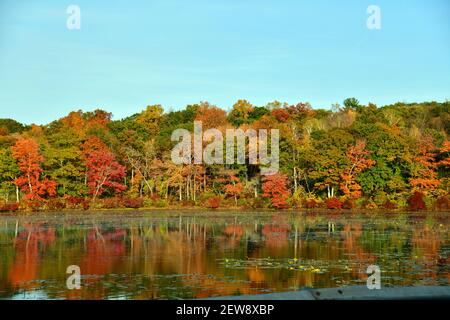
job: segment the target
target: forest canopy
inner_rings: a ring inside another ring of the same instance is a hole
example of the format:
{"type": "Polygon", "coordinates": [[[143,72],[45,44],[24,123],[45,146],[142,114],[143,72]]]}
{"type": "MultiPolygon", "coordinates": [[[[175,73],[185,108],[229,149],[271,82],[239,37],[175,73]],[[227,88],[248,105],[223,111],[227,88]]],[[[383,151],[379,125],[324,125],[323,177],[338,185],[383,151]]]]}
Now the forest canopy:
{"type": "Polygon", "coordinates": [[[374,104],[362,105],[356,98],[348,98],[341,105],[336,104],[329,110],[312,108],[310,104],[301,102],[293,105],[276,101],[263,106],[256,106],[246,100],[238,100],[228,112],[207,102],[190,105],[181,110],[168,112],[160,105],[149,105],[141,112],[120,120],[112,120],[112,114],[103,110],[88,112],[74,111],[62,118],[45,125],[24,125],[12,119],[0,119],[0,195],[4,209],[37,209],[141,207],[198,206],[214,208],[225,206],[256,208],[269,207],[280,209],[325,207],[330,208],[400,208],[407,207],[421,209],[433,206],[448,207],[450,152],[450,102],[398,103],[379,107],[374,104]],[[201,121],[204,128],[215,128],[222,132],[229,128],[278,129],[280,133],[280,149],[279,172],[272,176],[262,176],[260,166],[248,163],[215,165],[197,164],[174,165],[169,159],[174,144],[170,136],[175,129],[183,128],[192,132],[195,121],[201,121]]]}

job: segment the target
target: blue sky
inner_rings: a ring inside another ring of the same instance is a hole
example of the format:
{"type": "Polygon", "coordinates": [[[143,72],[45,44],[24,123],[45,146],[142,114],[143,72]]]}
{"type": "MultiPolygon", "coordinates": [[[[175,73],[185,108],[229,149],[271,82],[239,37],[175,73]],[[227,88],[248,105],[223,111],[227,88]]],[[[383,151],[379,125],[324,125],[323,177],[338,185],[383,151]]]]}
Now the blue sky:
{"type": "Polygon", "coordinates": [[[409,102],[431,100],[444,101],[450,98],[450,0],[346,0],[340,1],[326,0],[190,0],[108,1],[0,0],[0,118],[14,118],[22,122],[44,124],[77,109],[90,110],[101,108],[112,112],[117,119],[136,113],[150,104],[162,104],[166,110],[175,110],[200,101],[208,101],[228,110],[237,99],[245,98],[257,106],[275,100],[291,102],[308,101],[316,108],[326,108],[349,97],[357,97],[362,103],[373,102],[379,105],[401,101],[409,102]],[[66,29],[67,6],[77,4],[81,10],[81,30],[66,29]],[[381,8],[381,30],[370,30],[366,27],[367,7],[373,4],[381,8]]]}

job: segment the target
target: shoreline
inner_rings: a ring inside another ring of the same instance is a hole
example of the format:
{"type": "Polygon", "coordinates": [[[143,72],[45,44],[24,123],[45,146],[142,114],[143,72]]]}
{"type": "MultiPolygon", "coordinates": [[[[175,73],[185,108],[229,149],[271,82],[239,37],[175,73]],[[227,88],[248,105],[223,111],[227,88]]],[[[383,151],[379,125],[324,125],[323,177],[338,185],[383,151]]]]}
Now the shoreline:
{"type": "Polygon", "coordinates": [[[63,215],[72,213],[79,215],[104,214],[104,215],[133,213],[137,214],[152,213],[168,213],[172,212],[185,213],[190,213],[231,214],[257,213],[264,214],[314,214],[332,216],[335,214],[351,215],[362,214],[396,214],[407,214],[411,215],[423,213],[423,214],[446,213],[450,214],[450,210],[433,210],[435,209],[413,211],[404,209],[329,209],[325,208],[311,209],[284,209],[284,210],[265,208],[255,209],[245,209],[236,207],[212,209],[201,207],[188,207],[184,208],[176,207],[157,208],[153,207],[146,207],[142,208],[114,208],[90,209],[86,210],[82,209],[41,210],[37,211],[30,211],[0,212],[0,217],[14,217],[29,216],[50,215],[48,214],[63,215]]]}

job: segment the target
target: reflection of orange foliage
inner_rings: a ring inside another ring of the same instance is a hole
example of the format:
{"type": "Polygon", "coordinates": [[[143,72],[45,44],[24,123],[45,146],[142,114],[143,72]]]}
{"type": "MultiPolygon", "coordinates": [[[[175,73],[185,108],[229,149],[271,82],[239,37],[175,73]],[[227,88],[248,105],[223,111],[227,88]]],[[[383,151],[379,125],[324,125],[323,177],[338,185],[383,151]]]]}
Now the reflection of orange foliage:
{"type": "Polygon", "coordinates": [[[14,263],[11,267],[8,274],[8,278],[12,286],[16,287],[19,286],[30,289],[34,286],[26,283],[36,279],[38,268],[39,259],[38,258],[38,249],[37,242],[34,241],[33,243],[29,245],[28,249],[23,249],[17,252],[17,255],[14,263]]]}
{"type": "MultiPolygon", "coordinates": [[[[125,230],[119,229],[115,229],[115,231],[103,234],[103,235],[94,230],[91,231],[87,238],[87,249],[86,254],[80,266],[83,271],[83,274],[88,275],[104,275],[109,273],[114,262],[125,253],[125,246],[123,241],[121,241],[121,236],[122,238],[125,230]]],[[[89,283],[92,279],[85,280],[89,283]]]]}
{"type": "Polygon", "coordinates": [[[423,229],[421,230],[414,229],[412,235],[412,243],[414,248],[423,260],[430,262],[435,262],[438,256],[440,247],[440,239],[439,234],[431,229],[428,225],[424,225],[423,229]]]}
{"type": "Polygon", "coordinates": [[[278,247],[287,245],[290,226],[286,224],[272,225],[274,224],[265,224],[262,229],[262,233],[266,239],[266,243],[268,247],[278,247]]]}
{"type": "MultiPolygon", "coordinates": [[[[420,263],[424,265],[424,274],[421,275],[421,278],[431,278],[436,279],[438,276],[438,270],[443,268],[444,266],[448,266],[449,258],[443,257],[440,256],[440,249],[443,236],[440,232],[425,224],[422,229],[414,228],[412,235],[412,241],[413,251],[417,255],[416,257],[420,263]]],[[[448,279],[450,279],[450,274],[447,270],[445,274],[448,279]]]]}
{"type": "Polygon", "coordinates": [[[265,276],[264,272],[260,269],[256,267],[256,268],[249,269],[247,272],[248,278],[250,281],[255,282],[261,282],[265,281],[265,276]]]}
{"type": "Polygon", "coordinates": [[[16,256],[15,260],[8,273],[8,278],[13,288],[18,286],[28,288],[32,288],[33,284],[27,283],[36,279],[38,271],[38,266],[40,261],[39,254],[39,247],[43,248],[55,240],[55,232],[54,228],[40,229],[39,225],[34,226],[30,224],[24,224],[25,230],[19,233],[15,243],[16,256]]]}
{"type": "Polygon", "coordinates": [[[243,235],[244,231],[242,227],[242,226],[231,225],[227,225],[224,230],[224,233],[230,236],[232,236],[239,237],[239,238],[243,235]]]}
{"type": "Polygon", "coordinates": [[[103,299],[110,294],[107,289],[102,283],[103,279],[96,276],[104,276],[113,273],[114,268],[120,257],[126,255],[126,249],[124,239],[126,233],[125,229],[117,228],[111,231],[101,233],[97,228],[91,229],[87,236],[86,249],[85,254],[80,264],[81,274],[87,277],[82,280],[83,285],[80,290],[70,290],[66,292],[65,299],[103,299]]]}
{"type": "MultiPolygon", "coordinates": [[[[337,216],[336,229],[342,232],[326,232],[323,227],[329,218],[311,214],[306,217],[305,224],[297,219],[295,226],[298,236],[294,238],[292,219],[287,215],[275,214],[266,225],[240,222],[221,224],[200,223],[191,218],[181,219],[173,224],[157,224],[151,223],[120,228],[100,229],[94,225],[90,230],[81,229],[75,233],[67,233],[54,244],[56,234],[53,228],[36,224],[26,225],[15,241],[15,258],[5,278],[0,288],[17,287],[34,290],[32,281],[54,279],[55,275],[64,277],[66,265],[75,264],[80,266],[83,278],[81,290],[66,290],[65,284],[61,281],[58,295],[68,299],[100,299],[125,295],[129,298],[144,299],[223,296],[239,294],[258,294],[269,289],[276,292],[302,287],[331,287],[344,283],[367,280],[366,266],[377,263],[372,252],[378,252],[378,242],[365,235],[366,222],[337,216]],[[229,260],[261,259],[275,260],[296,257],[300,265],[308,266],[311,261],[315,268],[323,269],[325,273],[291,269],[291,263],[267,268],[250,264],[243,268],[235,267],[229,260]],[[342,260],[350,267],[349,272],[343,272],[341,267],[327,267],[327,261],[336,262],[342,260]],[[60,264],[54,263],[54,251],[65,250],[60,264]],[[336,283],[335,276],[342,277],[342,282],[336,283]],[[243,236],[253,241],[242,241],[243,236]],[[53,245],[45,252],[49,243],[53,245]],[[121,286],[113,286],[116,281],[121,286]]],[[[437,280],[432,283],[440,283],[450,276],[447,269],[448,257],[441,255],[440,247],[447,239],[445,227],[438,224],[448,224],[445,219],[436,223],[425,223],[419,215],[412,218],[416,223],[409,225],[405,223],[400,226],[396,223],[387,244],[391,250],[411,239],[413,254],[405,259],[414,260],[413,267],[418,266],[423,270],[419,273],[409,272],[412,268],[410,263],[401,264],[393,272],[401,278],[400,284],[414,284],[424,278],[437,280]]],[[[373,232],[385,233],[391,227],[388,214],[373,232]]],[[[50,292],[55,289],[49,287],[43,290],[50,292]]]]}
{"type": "MultiPolygon", "coordinates": [[[[343,247],[346,252],[355,255],[356,260],[365,265],[369,265],[375,263],[375,257],[371,253],[367,252],[358,244],[358,240],[362,234],[362,223],[358,222],[350,222],[345,225],[341,234],[344,239],[343,242],[343,247]]],[[[353,275],[361,279],[366,279],[367,275],[363,272],[364,273],[358,273],[354,269],[353,275]]]]}

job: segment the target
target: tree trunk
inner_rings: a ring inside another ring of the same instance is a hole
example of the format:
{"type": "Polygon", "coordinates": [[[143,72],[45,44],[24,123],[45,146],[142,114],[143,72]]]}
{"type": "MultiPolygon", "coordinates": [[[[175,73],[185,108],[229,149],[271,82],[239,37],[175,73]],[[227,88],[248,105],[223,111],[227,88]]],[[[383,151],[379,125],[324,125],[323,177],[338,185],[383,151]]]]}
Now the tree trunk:
{"type": "Polygon", "coordinates": [[[295,165],[293,169],[294,181],[294,192],[297,192],[297,173],[295,165]]]}
{"type": "Polygon", "coordinates": [[[196,175],[194,172],[193,181],[193,200],[195,203],[196,199],[196,189],[195,191],[196,185],[196,175]]]}
{"type": "Polygon", "coordinates": [[[186,179],[186,199],[188,200],[190,199],[189,194],[189,187],[190,189],[189,182],[189,175],[186,179]]]}

